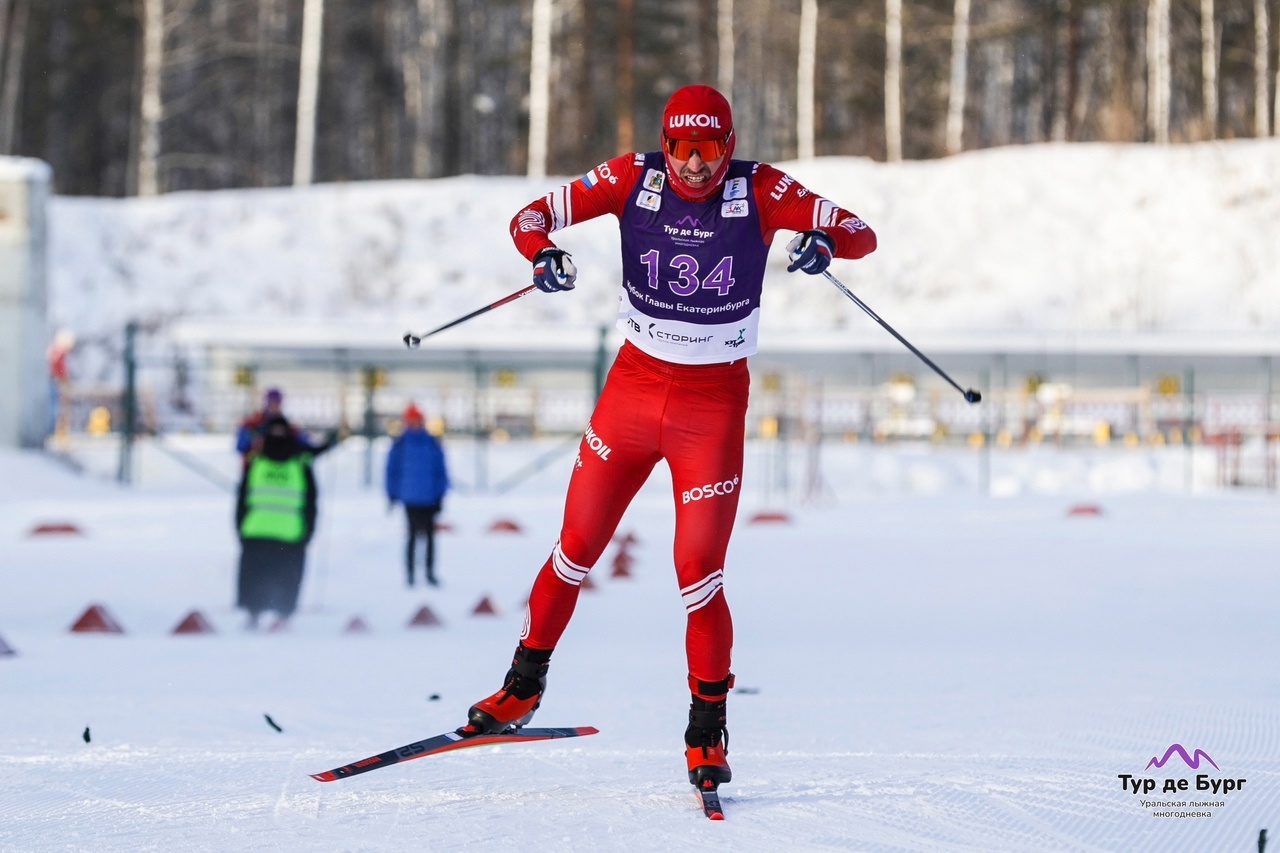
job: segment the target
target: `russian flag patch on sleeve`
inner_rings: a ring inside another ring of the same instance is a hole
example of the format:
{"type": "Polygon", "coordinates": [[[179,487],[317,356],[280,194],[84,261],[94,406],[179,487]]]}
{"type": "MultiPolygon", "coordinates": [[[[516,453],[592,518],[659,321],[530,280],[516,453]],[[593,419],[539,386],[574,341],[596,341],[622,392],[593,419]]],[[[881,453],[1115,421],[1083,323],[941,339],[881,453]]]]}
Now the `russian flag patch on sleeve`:
{"type": "Polygon", "coordinates": [[[589,189],[593,188],[598,182],[595,168],[579,179],[584,188],[589,189]]]}

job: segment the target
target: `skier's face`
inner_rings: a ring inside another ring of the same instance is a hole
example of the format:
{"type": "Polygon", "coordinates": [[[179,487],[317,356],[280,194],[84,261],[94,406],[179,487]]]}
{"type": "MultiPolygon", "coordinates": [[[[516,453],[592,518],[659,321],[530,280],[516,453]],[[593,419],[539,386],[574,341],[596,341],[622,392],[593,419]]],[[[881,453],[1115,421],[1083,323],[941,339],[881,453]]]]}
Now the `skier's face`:
{"type": "Polygon", "coordinates": [[[673,138],[663,135],[663,143],[668,172],[679,193],[684,197],[700,201],[715,192],[728,167],[733,148],[733,132],[724,137],[711,137],[691,140],[673,138]]]}
{"type": "Polygon", "coordinates": [[[704,160],[700,149],[694,148],[686,159],[680,159],[673,154],[668,154],[671,171],[679,177],[682,182],[695,192],[705,187],[717,172],[725,157],[724,153],[712,160],[704,160]]]}

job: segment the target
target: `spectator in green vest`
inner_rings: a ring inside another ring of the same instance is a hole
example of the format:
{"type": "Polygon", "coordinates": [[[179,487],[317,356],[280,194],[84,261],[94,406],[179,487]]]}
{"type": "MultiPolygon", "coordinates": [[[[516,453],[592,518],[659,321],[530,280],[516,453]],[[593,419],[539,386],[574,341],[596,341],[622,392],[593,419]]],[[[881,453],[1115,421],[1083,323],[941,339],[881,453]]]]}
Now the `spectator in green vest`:
{"type": "Polygon", "coordinates": [[[237,606],[248,611],[248,628],[256,628],[261,614],[266,611],[275,611],[281,623],[287,622],[296,609],[304,569],[306,548],[314,532],[317,512],[317,490],[312,468],[312,455],[301,445],[288,421],[282,415],[274,415],[264,425],[261,453],[254,455],[245,469],[239,487],[236,512],[236,522],[242,548],[238,575],[237,606]]]}

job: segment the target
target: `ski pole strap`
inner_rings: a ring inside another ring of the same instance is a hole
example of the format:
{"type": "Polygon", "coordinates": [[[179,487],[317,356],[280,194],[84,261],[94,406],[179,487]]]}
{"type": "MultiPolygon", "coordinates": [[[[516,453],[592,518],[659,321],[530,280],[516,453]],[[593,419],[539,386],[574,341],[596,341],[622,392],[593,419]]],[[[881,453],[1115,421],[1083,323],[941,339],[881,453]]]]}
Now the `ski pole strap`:
{"type": "Polygon", "coordinates": [[[703,681],[690,674],[688,678],[689,687],[692,694],[709,701],[719,701],[725,698],[735,682],[735,677],[733,673],[729,673],[725,678],[717,681],[703,681]]]}

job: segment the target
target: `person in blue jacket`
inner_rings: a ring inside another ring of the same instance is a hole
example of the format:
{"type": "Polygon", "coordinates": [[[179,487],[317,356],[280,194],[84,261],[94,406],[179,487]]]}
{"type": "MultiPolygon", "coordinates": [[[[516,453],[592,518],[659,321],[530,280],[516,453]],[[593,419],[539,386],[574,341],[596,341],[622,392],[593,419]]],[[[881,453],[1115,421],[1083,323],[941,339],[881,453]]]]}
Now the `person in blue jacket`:
{"type": "Polygon", "coordinates": [[[387,458],[385,486],[390,508],[399,503],[404,504],[408,525],[407,560],[406,564],[408,585],[414,586],[415,543],[420,536],[425,538],[425,581],[432,586],[439,586],[434,569],[434,536],[436,520],[449,487],[449,480],[443,451],[438,440],[426,431],[423,413],[411,402],[402,415],[404,431],[393,443],[387,458]]]}

